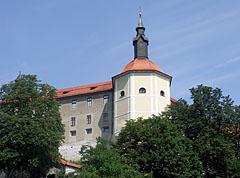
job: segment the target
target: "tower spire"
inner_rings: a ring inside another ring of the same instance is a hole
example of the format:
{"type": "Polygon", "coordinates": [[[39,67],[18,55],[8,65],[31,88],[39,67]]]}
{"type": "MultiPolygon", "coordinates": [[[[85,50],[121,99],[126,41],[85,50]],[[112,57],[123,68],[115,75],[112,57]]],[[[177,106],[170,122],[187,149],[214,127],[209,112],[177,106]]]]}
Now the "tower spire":
{"type": "Polygon", "coordinates": [[[142,15],[140,11],[139,16],[138,27],[143,27],[142,19],[142,15]]]}
{"type": "Polygon", "coordinates": [[[142,15],[140,11],[139,15],[138,26],[136,28],[137,34],[135,38],[133,39],[134,53],[134,59],[148,59],[148,41],[149,43],[147,36],[146,38],[144,34],[145,30],[145,26],[144,28],[142,20],[142,15]]]}

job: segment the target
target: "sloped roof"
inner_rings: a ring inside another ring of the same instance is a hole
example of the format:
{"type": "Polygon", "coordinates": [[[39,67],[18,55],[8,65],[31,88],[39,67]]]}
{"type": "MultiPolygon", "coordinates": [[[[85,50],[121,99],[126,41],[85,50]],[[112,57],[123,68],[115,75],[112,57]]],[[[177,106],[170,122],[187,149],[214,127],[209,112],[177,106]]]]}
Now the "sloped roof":
{"type": "Polygon", "coordinates": [[[88,94],[98,92],[111,90],[113,88],[112,85],[112,81],[109,81],[100,83],[93,84],[80,86],[76,87],[68,88],[64,89],[56,90],[57,96],[57,98],[61,98],[66,97],[80,95],[84,94],[88,94]]]}
{"type": "MultiPolygon", "coordinates": [[[[98,92],[104,91],[108,91],[113,89],[112,82],[113,81],[109,81],[100,83],[85,85],[76,87],[68,88],[64,89],[56,90],[57,96],[57,98],[61,98],[66,97],[80,95],[93,93],[98,92]]],[[[170,98],[171,104],[178,102],[173,98],[172,97],[170,98]]]]}
{"type": "Polygon", "coordinates": [[[67,166],[80,169],[81,167],[82,169],[82,166],[74,163],[69,162],[65,160],[61,159],[60,162],[61,164],[67,166]]]}
{"type": "Polygon", "coordinates": [[[135,59],[133,60],[127,64],[123,70],[122,70],[121,74],[128,71],[137,70],[150,70],[157,71],[162,73],[162,72],[158,66],[153,62],[148,59],[135,59]]]}

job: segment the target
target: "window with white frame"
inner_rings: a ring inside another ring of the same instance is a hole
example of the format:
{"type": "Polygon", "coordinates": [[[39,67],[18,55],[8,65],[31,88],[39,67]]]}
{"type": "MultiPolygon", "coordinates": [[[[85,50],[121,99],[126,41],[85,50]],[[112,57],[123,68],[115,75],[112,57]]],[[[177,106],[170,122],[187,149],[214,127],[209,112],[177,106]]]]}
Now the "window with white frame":
{"type": "Polygon", "coordinates": [[[77,105],[77,104],[76,100],[72,100],[72,109],[76,109],[77,105]]]}
{"type": "Polygon", "coordinates": [[[103,98],[103,103],[106,104],[108,103],[109,97],[108,95],[104,95],[103,98]]]}
{"type": "Polygon", "coordinates": [[[71,117],[71,125],[72,127],[75,126],[76,122],[76,118],[75,117],[71,117]]]}
{"type": "Polygon", "coordinates": [[[103,122],[108,122],[108,113],[103,113],[103,122]]]}
{"type": "Polygon", "coordinates": [[[87,106],[90,107],[92,106],[92,97],[88,97],[90,98],[87,98],[87,106]]]}
{"type": "Polygon", "coordinates": [[[91,124],[91,115],[87,115],[86,122],[86,124],[91,124]]]}

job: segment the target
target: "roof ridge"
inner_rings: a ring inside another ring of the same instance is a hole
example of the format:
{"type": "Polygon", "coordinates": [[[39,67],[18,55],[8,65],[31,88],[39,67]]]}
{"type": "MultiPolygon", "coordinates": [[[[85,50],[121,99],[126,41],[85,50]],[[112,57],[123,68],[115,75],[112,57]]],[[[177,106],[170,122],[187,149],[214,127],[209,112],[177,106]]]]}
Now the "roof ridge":
{"type": "Polygon", "coordinates": [[[89,88],[94,87],[94,85],[100,86],[107,85],[109,85],[107,84],[113,81],[106,81],[108,82],[103,82],[92,84],[90,84],[79,86],[68,88],[59,89],[56,91],[61,91],[66,90],[71,91],[76,90],[89,88]],[[80,87],[82,88],[79,88],[80,87]]]}

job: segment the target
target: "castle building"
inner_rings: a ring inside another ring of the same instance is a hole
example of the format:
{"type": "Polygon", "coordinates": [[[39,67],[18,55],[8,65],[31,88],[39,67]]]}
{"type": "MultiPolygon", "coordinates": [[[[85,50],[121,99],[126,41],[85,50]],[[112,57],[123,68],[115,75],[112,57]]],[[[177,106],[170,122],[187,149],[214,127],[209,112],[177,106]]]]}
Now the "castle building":
{"type": "Polygon", "coordinates": [[[174,100],[170,96],[170,89],[172,77],[162,72],[156,64],[148,59],[148,45],[149,41],[145,34],[145,27],[143,26],[141,14],[139,14],[138,26],[136,28],[137,36],[133,39],[134,53],[134,59],[128,63],[122,71],[117,75],[112,77],[112,81],[105,82],[57,90],[57,99],[61,105],[59,109],[62,117],[62,121],[65,126],[65,142],[60,148],[60,153],[64,156],[62,158],[74,160],[80,157],[78,153],[82,145],[96,145],[96,138],[100,136],[110,141],[119,133],[122,127],[124,127],[126,120],[132,119],[136,119],[139,117],[147,118],[153,115],[157,115],[166,109],[174,100]]]}

